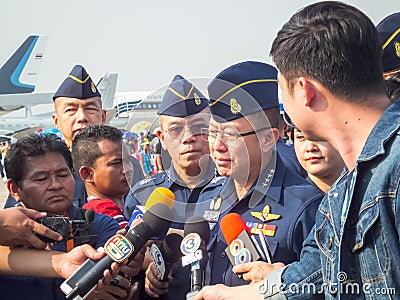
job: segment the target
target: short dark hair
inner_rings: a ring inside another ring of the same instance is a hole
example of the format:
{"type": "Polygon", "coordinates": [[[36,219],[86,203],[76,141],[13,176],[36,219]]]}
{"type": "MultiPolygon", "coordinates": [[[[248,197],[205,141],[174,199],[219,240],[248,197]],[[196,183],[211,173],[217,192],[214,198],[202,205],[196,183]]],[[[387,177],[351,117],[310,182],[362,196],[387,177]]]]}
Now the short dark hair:
{"type": "Polygon", "coordinates": [[[354,7],[340,2],[327,1],[313,4],[306,7],[294,14],[278,33],[272,45],[270,54],[280,72],[288,82],[289,92],[293,93],[294,81],[298,76],[306,76],[323,84],[333,95],[338,96],[350,102],[360,102],[364,100],[366,95],[378,95],[384,92],[381,61],[381,45],[376,28],[370,19],[363,13],[354,7]]]}
{"type": "Polygon", "coordinates": [[[385,82],[385,87],[386,93],[392,102],[395,102],[399,97],[400,99],[400,73],[399,73],[392,75],[387,79],[383,82],[385,82]]]}
{"type": "Polygon", "coordinates": [[[84,166],[94,167],[96,161],[102,154],[97,143],[103,140],[107,140],[118,143],[122,143],[122,132],[118,129],[114,127],[106,125],[93,125],[85,128],[77,133],[72,142],[72,156],[75,170],[78,172],[81,167],[84,166]]]}
{"type": "Polygon", "coordinates": [[[245,116],[242,118],[244,118],[254,127],[252,128],[258,129],[262,127],[269,126],[273,128],[279,128],[280,120],[280,114],[279,107],[273,107],[267,109],[261,110],[245,116]],[[265,123],[268,122],[268,124],[265,123]]]}
{"type": "Polygon", "coordinates": [[[67,146],[61,138],[54,134],[44,134],[40,135],[36,134],[30,134],[12,143],[6,154],[4,161],[6,176],[14,181],[19,185],[21,184],[24,175],[26,171],[26,159],[29,157],[33,157],[45,155],[46,153],[53,152],[61,154],[65,160],[66,163],[71,170],[73,166],[72,161],[71,154],[67,146]]]}

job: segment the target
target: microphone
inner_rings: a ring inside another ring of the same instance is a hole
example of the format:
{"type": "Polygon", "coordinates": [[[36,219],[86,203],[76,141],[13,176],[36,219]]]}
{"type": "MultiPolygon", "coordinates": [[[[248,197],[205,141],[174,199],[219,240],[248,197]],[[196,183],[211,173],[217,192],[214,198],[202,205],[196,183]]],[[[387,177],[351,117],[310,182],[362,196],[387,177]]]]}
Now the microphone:
{"type": "Polygon", "coordinates": [[[94,220],[95,214],[95,212],[94,211],[89,209],[90,210],[86,210],[85,213],[85,218],[86,222],[90,223],[94,220]]]}
{"type": "Polygon", "coordinates": [[[73,299],[78,296],[84,297],[95,287],[97,283],[103,276],[103,272],[111,267],[112,262],[118,262],[119,263],[128,259],[128,261],[132,260],[151,236],[165,234],[171,224],[172,216],[172,212],[165,204],[157,203],[151,207],[135,225],[135,226],[129,229],[125,236],[117,234],[109,239],[104,246],[104,251],[108,255],[97,261],[89,259],[69,278],[61,285],[61,289],[66,295],[66,299],[73,299]],[[87,268],[86,272],[79,272],[81,268],[87,268]]]}
{"type": "Polygon", "coordinates": [[[134,211],[133,211],[129,221],[128,226],[131,226],[134,221],[143,217],[144,213],[151,207],[155,204],[158,203],[163,203],[169,207],[171,209],[174,203],[175,197],[173,192],[167,188],[163,187],[156,187],[152,192],[149,197],[144,206],[142,205],[138,205],[136,206],[134,211]]]}
{"type": "Polygon", "coordinates": [[[265,256],[257,242],[251,234],[250,229],[246,225],[242,218],[238,214],[234,213],[229,213],[221,219],[220,223],[220,227],[223,235],[228,245],[228,247],[224,250],[233,266],[254,261],[261,260],[266,260],[265,256]]]}
{"type": "Polygon", "coordinates": [[[181,243],[181,252],[185,255],[182,259],[182,265],[185,266],[191,264],[191,290],[186,297],[187,300],[191,299],[200,291],[204,284],[204,275],[202,265],[202,260],[206,253],[205,248],[210,238],[210,230],[208,222],[203,217],[194,216],[187,219],[184,228],[184,234],[185,236],[181,243]]]}
{"type": "Polygon", "coordinates": [[[152,244],[149,252],[154,262],[159,275],[162,281],[167,281],[168,275],[173,263],[177,262],[182,255],[178,250],[183,239],[182,236],[176,233],[171,233],[166,236],[159,249],[156,244],[152,244]]]}

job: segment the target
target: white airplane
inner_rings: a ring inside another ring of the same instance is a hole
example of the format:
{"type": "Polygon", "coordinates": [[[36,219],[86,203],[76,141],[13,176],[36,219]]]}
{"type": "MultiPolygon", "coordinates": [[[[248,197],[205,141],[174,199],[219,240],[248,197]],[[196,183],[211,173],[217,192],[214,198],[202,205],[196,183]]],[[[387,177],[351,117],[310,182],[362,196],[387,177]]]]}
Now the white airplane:
{"type": "Polygon", "coordinates": [[[0,107],[4,110],[13,110],[24,105],[30,107],[37,104],[44,103],[51,103],[51,93],[46,94],[44,93],[37,94],[33,93],[35,88],[44,56],[47,42],[47,36],[32,35],[27,38],[0,68],[0,107]]]}
{"type": "MultiPolygon", "coordinates": [[[[26,106],[25,102],[24,107],[10,112],[1,116],[0,119],[0,135],[8,136],[18,138],[29,133],[37,132],[40,129],[44,130],[52,128],[54,125],[51,116],[54,111],[54,105],[52,99],[53,93],[49,93],[51,102],[50,103],[42,102],[38,104],[26,106]]],[[[116,110],[112,108],[117,82],[118,74],[105,74],[98,82],[97,87],[102,97],[102,102],[103,108],[107,110],[107,121],[109,122],[114,115],[116,110]]]]}
{"type": "MultiPolygon", "coordinates": [[[[52,97],[54,93],[34,93],[35,86],[44,56],[44,52],[48,36],[39,36],[35,35],[27,38],[23,43],[11,56],[0,69],[0,107],[10,112],[0,117],[0,135],[19,137],[28,133],[35,132],[39,129],[45,130],[54,127],[50,116],[54,111],[52,97]]],[[[102,77],[97,86],[102,96],[103,108],[107,110],[107,118],[106,123],[122,129],[130,129],[135,123],[143,121],[149,122],[157,118],[156,112],[165,90],[153,92],[148,91],[134,92],[122,92],[116,94],[117,74],[110,74],[102,77]]]]}
{"type": "Polygon", "coordinates": [[[154,92],[147,91],[127,92],[119,92],[115,94],[114,107],[116,114],[110,123],[110,125],[131,131],[136,123],[145,122],[153,123],[158,121],[157,111],[165,92],[165,88],[164,90],[158,90],[154,92]]]}
{"type": "MultiPolygon", "coordinates": [[[[0,68],[0,106],[5,110],[13,110],[13,108],[22,106],[31,107],[40,104],[52,103],[52,97],[54,93],[34,93],[35,87],[44,56],[48,36],[33,35],[28,37],[21,45],[0,68]]],[[[113,103],[116,88],[117,74],[111,74],[101,78],[97,86],[102,94],[103,104],[103,108],[111,108],[113,103]],[[110,84],[110,89],[105,92],[110,84]],[[108,82],[112,80],[116,82],[108,82]]]]}

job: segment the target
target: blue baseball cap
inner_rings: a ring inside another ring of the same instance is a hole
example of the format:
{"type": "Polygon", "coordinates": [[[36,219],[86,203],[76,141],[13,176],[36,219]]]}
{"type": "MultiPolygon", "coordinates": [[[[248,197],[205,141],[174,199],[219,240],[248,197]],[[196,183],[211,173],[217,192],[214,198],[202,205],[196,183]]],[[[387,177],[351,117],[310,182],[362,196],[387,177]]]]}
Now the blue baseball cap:
{"type": "Polygon", "coordinates": [[[157,112],[159,115],[163,115],[179,117],[186,117],[197,113],[205,109],[208,105],[208,99],[191,83],[180,75],[176,75],[173,79],[171,83],[166,91],[160,104],[157,112]]]}
{"type": "Polygon", "coordinates": [[[62,83],[56,92],[53,97],[53,101],[59,97],[64,97],[82,99],[86,99],[96,97],[101,97],[99,92],[91,78],[88,74],[83,66],[79,65],[75,65],[70,73],[66,79],[62,83]]]}
{"type": "Polygon", "coordinates": [[[220,117],[222,120],[231,121],[262,110],[274,107],[279,107],[277,75],[277,69],[269,64],[253,61],[246,61],[231,66],[219,73],[211,82],[208,86],[208,92],[210,100],[210,107],[212,115],[220,117]]]}
{"type": "Polygon", "coordinates": [[[383,19],[376,27],[379,35],[382,46],[382,64],[384,72],[392,71],[400,68],[400,12],[398,12],[390,15],[383,19]]]}

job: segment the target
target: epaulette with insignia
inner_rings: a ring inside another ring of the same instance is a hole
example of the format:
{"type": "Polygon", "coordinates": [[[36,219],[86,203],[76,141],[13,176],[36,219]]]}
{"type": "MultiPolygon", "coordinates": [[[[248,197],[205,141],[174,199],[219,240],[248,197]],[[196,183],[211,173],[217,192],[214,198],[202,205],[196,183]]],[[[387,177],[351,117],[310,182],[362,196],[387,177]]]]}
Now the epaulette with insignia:
{"type": "Polygon", "coordinates": [[[220,188],[216,190],[218,191],[222,188],[226,181],[227,177],[221,176],[216,176],[218,177],[214,177],[202,190],[200,194],[202,194],[207,191],[211,189],[214,189],[219,187],[220,188]]]}
{"type": "Polygon", "coordinates": [[[165,179],[165,172],[162,172],[162,173],[151,176],[153,177],[143,179],[137,183],[132,187],[131,192],[135,195],[141,192],[150,188],[152,190],[156,187],[160,185],[165,179]]]}

